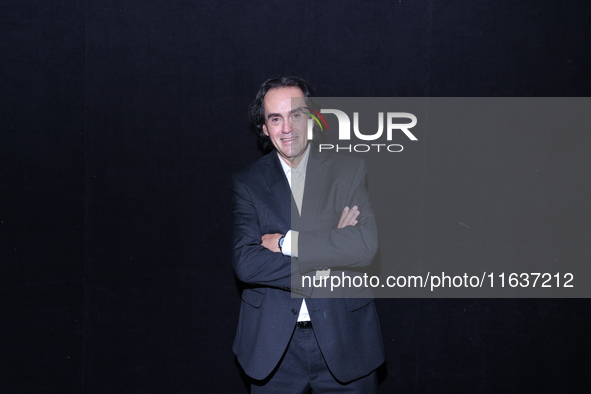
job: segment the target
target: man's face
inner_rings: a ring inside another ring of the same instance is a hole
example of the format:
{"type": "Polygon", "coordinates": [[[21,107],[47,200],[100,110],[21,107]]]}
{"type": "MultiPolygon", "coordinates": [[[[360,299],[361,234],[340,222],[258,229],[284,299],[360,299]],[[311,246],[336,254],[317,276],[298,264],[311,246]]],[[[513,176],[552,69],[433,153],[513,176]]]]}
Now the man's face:
{"type": "Polygon", "coordinates": [[[307,129],[307,122],[308,116],[303,113],[301,109],[307,106],[302,90],[296,87],[283,87],[271,89],[267,92],[264,98],[264,103],[265,123],[262,127],[263,131],[270,139],[278,153],[282,157],[289,163],[291,167],[297,167],[305,151],[308,144],[307,129]],[[296,98],[293,101],[293,110],[292,107],[292,98],[296,98]]]}

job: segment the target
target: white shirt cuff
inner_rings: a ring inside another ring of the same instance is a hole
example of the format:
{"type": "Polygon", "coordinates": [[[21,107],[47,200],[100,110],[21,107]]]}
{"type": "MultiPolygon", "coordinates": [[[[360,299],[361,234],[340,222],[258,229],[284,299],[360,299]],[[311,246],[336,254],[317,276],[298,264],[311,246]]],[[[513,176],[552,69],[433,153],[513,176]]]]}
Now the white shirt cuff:
{"type": "Polygon", "coordinates": [[[285,235],[285,236],[282,248],[282,254],[287,256],[298,257],[298,247],[297,249],[298,241],[298,231],[289,230],[285,235]]]}

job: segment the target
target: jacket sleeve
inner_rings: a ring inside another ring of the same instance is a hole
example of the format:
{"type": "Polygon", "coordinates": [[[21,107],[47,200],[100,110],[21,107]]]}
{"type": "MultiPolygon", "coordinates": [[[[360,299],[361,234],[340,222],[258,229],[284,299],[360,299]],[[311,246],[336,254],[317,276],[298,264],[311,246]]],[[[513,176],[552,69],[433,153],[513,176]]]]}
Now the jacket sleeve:
{"type": "MultiPolygon", "coordinates": [[[[280,253],[274,253],[261,245],[263,232],[261,225],[261,211],[265,210],[263,201],[254,201],[253,193],[245,183],[235,176],[233,182],[234,243],[233,248],[233,267],[239,280],[249,284],[268,286],[279,288],[288,291],[299,292],[303,290],[291,288],[291,279],[292,271],[297,271],[297,266],[292,269],[291,258],[280,253]]],[[[303,292],[308,293],[309,289],[303,292]]]]}
{"type": "Polygon", "coordinates": [[[365,185],[365,179],[366,173],[364,161],[358,161],[356,166],[352,171],[346,182],[342,182],[338,195],[344,194],[344,198],[335,197],[335,204],[340,204],[344,206],[335,206],[333,210],[335,214],[334,220],[326,222],[324,228],[315,228],[311,231],[303,231],[299,232],[298,251],[298,264],[300,273],[326,268],[364,267],[370,265],[378,247],[376,222],[365,185]],[[351,206],[358,205],[360,212],[357,225],[338,229],[337,226],[340,214],[345,206],[351,206]]]}

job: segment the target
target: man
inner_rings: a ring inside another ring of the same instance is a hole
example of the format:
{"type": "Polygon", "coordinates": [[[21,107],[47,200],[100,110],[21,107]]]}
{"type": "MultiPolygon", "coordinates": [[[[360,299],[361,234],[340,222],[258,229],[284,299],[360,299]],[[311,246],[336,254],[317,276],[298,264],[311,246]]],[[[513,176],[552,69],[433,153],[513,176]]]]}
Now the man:
{"type": "Polygon", "coordinates": [[[252,379],[251,393],[319,393],[338,392],[377,393],[376,368],[384,362],[383,345],[373,298],[306,298],[326,290],[302,286],[299,281],[302,276],[329,275],[370,264],[377,249],[376,225],[365,187],[365,169],[363,161],[344,155],[319,153],[307,139],[308,99],[312,93],[311,87],[301,79],[290,77],[269,79],[262,85],[251,108],[251,117],[264,146],[272,146],[274,150],[234,177],[234,206],[235,228],[233,265],[238,278],[246,284],[243,293],[238,327],[233,349],[243,369],[252,379]]]}

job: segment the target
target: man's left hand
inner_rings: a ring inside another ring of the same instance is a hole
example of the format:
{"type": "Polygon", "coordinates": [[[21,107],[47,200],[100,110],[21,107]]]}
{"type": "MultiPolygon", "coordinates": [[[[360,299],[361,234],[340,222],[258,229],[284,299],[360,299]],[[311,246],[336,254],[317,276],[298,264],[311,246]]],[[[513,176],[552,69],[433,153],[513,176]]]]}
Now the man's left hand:
{"type": "Polygon", "coordinates": [[[278,246],[279,239],[284,235],[282,234],[276,233],[274,234],[266,234],[262,236],[262,240],[261,245],[270,250],[273,252],[280,253],[279,244],[278,246]]]}

